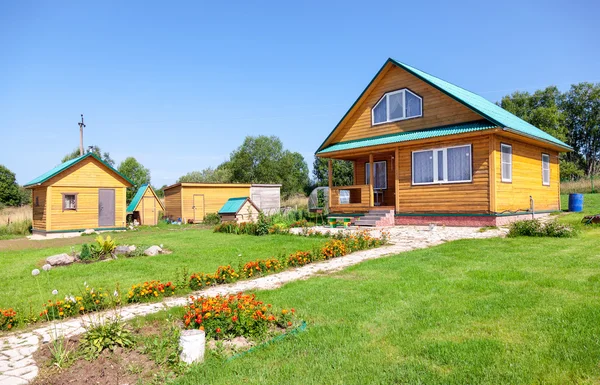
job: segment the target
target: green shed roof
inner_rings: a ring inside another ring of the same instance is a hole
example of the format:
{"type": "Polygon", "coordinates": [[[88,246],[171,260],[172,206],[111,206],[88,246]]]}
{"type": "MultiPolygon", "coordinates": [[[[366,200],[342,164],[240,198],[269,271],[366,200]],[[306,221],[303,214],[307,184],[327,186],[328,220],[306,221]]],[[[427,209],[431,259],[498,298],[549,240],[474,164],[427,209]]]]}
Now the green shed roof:
{"type": "Polygon", "coordinates": [[[147,188],[148,188],[148,184],[144,184],[140,186],[140,187],[133,198],[133,199],[130,203],[127,208],[127,213],[131,213],[135,210],[145,193],[147,188]]]}
{"type": "Polygon", "coordinates": [[[239,197],[235,198],[230,198],[223,206],[218,212],[218,214],[235,214],[241,209],[244,204],[249,198],[247,197],[239,197]]]}
{"type": "Polygon", "coordinates": [[[318,152],[318,154],[323,154],[331,152],[353,149],[372,146],[397,143],[415,140],[431,138],[491,129],[497,127],[496,125],[487,121],[474,122],[462,124],[445,126],[420,130],[410,131],[384,135],[336,143],[318,152]]]}
{"type": "Polygon", "coordinates": [[[59,165],[45,173],[34,179],[28,183],[23,186],[26,187],[32,187],[35,185],[39,185],[43,183],[74,165],[85,159],[89,157],[93,157],[104,165],[112,171],[124,179],[129,183],[133,185],[133,182],[125,176],[120,173],[107,163],[105,162],[96,155],[91,152],[78,157],[65,162],[59,165]]]}
{"type": "MultiPolygon", "coordinates": [[[[387,64],[391,63],[405,70],[461,103],[503,129],[519,134],[548,142],[561,147],[567,150],[573,150],[570,146],[549,134],[512,114],[494,103],[474,93],[413,67],[393,59],[389,58],[371,82],[372,83],[387,64]]],[[[322,153],[324,142],[320,147],[317,153],[322,153]]],[[[358,101],[358,99],[346,114],[346,116],[358,101]]],[[[337,128],[337,126],[328,137],[329,138],[337,128]]],[[[345,116],[338,124],[339,125],[344,120],[345,116]]],[[[361,97],[369,87],[368,85],[361,97]]]]}

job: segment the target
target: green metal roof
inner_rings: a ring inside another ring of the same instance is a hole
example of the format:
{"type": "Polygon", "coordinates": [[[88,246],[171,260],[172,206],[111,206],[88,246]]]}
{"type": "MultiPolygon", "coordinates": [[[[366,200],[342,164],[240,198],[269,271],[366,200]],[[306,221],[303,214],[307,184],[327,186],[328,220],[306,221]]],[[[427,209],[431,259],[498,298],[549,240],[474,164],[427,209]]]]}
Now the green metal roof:
{"type": "MultiPolygon", "coordinates": [[[[568,150],[573,150],[570,146],[538,128],[510,113],[494,103],[476,94],[413,67],[390,58],[389,58],[354,104],[330,134],[325,141],[333,134],[339,125],[360,99],[372,83],[389,62],[405,70],[461,103],[503,129],[519,134],[554,144],[568,150]]],[[[319,148],[321,154],[324,143],[319,148]]]]}
{"type": "Polygon", "coordinates": [[[240,197],[236,198],[230,198],[223,206],[218,212],[220,214],[235,214],[241,209],[244,204],[248,199],[248,197],[240,197]]]}
{"type": "Polygon", "coordinates": [[[107,163],[105,162],[96,155],[91,152],[78,157],[65,162],[34,179],[28,183],[23,186],[26,187],[31,187],[35,185],[39,185],[45,182],[51,178],[64,171],[72,166],[89,157],[93,157],[128,182],[133,185],[133,182],[126,177],[120,173],[107,163]]]}
{"type": "Polygon", "coordinates": [[[444,136],[486,130],[495,128],[498,125],[485,121],[474,122],[455,125],[444,126],[419,130],[403,132],[372,137],[336,143],[318,152],[318,154],[323,154],[331,152],[353,149],[372,146],[390,144],[444,136]]]}
{"type": "Polygon", "coordinates": [[[132,213],[136,208],[140,201],[144,195],[148,186],[148,184],[145,184],[141,185],[133,199],[130,203],[127,208],[127,213],[132,213]]]}

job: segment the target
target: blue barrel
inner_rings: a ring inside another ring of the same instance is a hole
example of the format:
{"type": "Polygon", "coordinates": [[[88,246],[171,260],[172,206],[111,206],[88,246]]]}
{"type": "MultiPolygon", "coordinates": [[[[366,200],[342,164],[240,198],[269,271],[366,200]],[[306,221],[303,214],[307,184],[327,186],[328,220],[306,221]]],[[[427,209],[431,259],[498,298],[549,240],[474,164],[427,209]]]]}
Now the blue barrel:
{"type": "Polygon", "coordinates": [[[568,207],[570,212],[579,212],[583,211],[583,203],[584,201],[583,194],[569,194],[569,203],[568,207]]]}

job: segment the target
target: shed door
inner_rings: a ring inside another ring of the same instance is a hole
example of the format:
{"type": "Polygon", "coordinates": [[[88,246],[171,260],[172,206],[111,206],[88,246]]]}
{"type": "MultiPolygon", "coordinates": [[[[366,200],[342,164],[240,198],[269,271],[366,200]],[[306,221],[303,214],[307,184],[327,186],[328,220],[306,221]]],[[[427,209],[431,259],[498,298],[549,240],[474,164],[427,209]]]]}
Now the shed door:
{"type": "Polygon", "coordinates": [[[193,207],[192,207],[194,214],[194,222],[203,221],[204,219],[204,194],[194,194],[193,197],[193,207]]]}
{"type": "Polygon", "coordinates": [[[99,201],[98,214],[99,218],[98,221],[99,227],[111,226],[115,225],[115,189],[99,189],[99,201]]]}
{"type": "Polygon", "coordinates": [[[152,197],[144,197],[142,203],[142,211],[141,220],[143,225],[148,225],[155,226],[157,221],[156,212],[156,200],[152,197]]]}

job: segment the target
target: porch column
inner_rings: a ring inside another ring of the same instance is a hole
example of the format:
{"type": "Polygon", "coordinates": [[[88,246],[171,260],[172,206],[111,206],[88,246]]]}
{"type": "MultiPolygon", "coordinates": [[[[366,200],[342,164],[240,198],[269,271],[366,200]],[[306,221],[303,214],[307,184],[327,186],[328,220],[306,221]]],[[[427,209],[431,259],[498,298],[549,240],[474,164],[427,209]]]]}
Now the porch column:
{"type": "Polygon", "coordinates": [[[397,147],[395,148],[394,159],[394,183],[395,193],[394,197],[395,203],[395,210],[397,214],[400,210],[399,203],[400,198],[399,193],[399,148],[397,147]]]}
{"type": "Polygon", "coordinates": [[[331,210],[332,192],[333,183],[332,182],[332,159],[328,159],[328,185],[329,189],[328,198],[328,210],[331,210]]]}
{"type": "Polygon", "coordinates": [[[370,189],[369,187],[370,193],[370,201],[369,203],[370,207],[374,207],[374,158],[372,153],[370,153],[369,156],[369,181],[370,189]]]}

